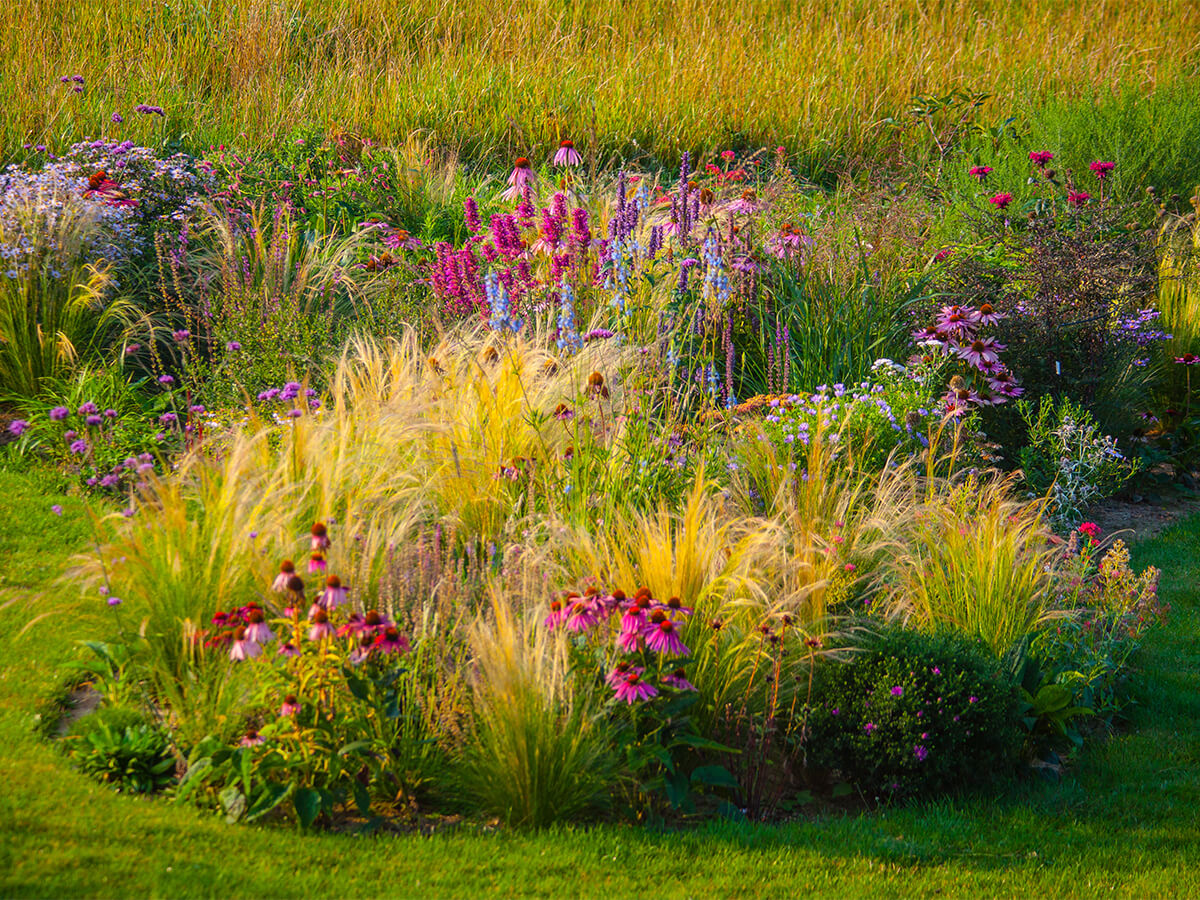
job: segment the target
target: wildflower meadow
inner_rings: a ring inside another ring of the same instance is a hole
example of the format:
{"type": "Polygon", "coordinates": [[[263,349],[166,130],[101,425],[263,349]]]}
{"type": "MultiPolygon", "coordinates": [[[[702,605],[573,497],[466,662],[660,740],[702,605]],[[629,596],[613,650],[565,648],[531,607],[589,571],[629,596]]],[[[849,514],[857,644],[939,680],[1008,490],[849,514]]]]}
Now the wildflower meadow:
{"type": "Polygon", "coordinates": [[[1200,889],[1195,835],[1200,444],[1200,164],[1195,11],[1187,4],[834,3],[803,12],[757,1],[735,7],[590,1],[574,5],[312,4],[32,4],[56,37],[35,43],[20,5],[0,14],[7,57],[0,185],[0,659],[4,896],[442,896],[1007,894],[1186,896],[1200,889]]]}

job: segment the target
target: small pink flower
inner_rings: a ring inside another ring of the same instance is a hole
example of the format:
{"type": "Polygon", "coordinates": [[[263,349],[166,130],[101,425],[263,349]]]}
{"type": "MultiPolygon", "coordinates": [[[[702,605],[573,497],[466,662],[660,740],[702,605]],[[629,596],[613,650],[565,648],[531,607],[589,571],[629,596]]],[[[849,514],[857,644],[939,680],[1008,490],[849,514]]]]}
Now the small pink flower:
{"type": "Polygon", "coordinates": [[[593,603],[590,601],[579,599],[572,606],[566,622],[567,629],[573,631],[582,633],[599,622],[593,603]]]}
{"type": "Polygon", "coordinates": [[[327,564],[324,555],[318,551],[314,551],[310,556],[308,567],[309,574],[319,574],[325,571],[327,564]]]}
{"type": "Polygon", "coordinates": [[[615,690],[632,674],[641,675],[644,670],[644,668],[625,661],[622,661],[617,663],[612,671],[606,678],[606,682],[615,690]]]}
{"type": "Polygon", "coordinates": [[[989,198],[989,202],[1000,210],[1004,210],[1009,206],[1013,199],[1013,194],[1006,192],[1001,192],[989,198]]]}
{"type": "Polygon", "coordinates": [[[697,692],[697,688],[688,681],[686,677],[686,673],[684,669],[680,668],[670,674],[663,676],[662,683],[677,690],[697,692]]]}
{"type": "Polygon", "coordinates": [[[1030,151],[1029,158],[1034,164],[1040,168],[1044,168],[1054,157],[1054,153],[1047,151],[1030,151]]]}
{"type": "Polygon", "coordinates": [[[300,706],[295,695],[289,694],[285,698],[280,710],[280,716],[287,717],[293,716],[300,710],[300,706]]]}
{"type": "Polygon", "coordinates": [[[1189,366],[1197,365],[1200,361],[1200,357],[1192,353],[1188,353],[1180,357],[1174,358],[1174,361],[1178,364],[1189,366]]]}
{"type": "Polygon", "coordinates": [[[569,615],[569,611],[561,600],[555,600],[550,603],[550,611],[544,622],[545,627],[550,628],[555,628],[564,623],[569,615]]]}
{"type": "Polygon", "coordinates": [[[289,581],[296,574],[294,563],[290,560],[285,560],[281,563],[280,570],[272,584],[272,590],[281,593],[286,592],[289,588],[289,581]]]}
{"type": "Polygon", "coordinates": [[[255,641],[248,639],[246,627],[238,627],[234,634],[234,640],[230,649],[230,658],[235,661],[244,661],[261,655],[262,647],[255,641]]]}
{"type": "Polygon", "coordinates": [[[1070,190],[1069,189],[1067,197],[1069,203],[1074,206],[1078,207],[1083,206],[1090,198],[1091,200],[1089,193],[1070,190]]]}
{"type": "Polygon", "coordinates": [[[249,747],[261,745],[265,742],[265,739],[255,731],[251,730],[240,741],[238,746],[245,747],[249,747]]]}
{"type": "Polygon", "coordinates": [[[285,642],[280,647],[278,652],[280,656],[291,657],[298,657],[300,653],[299,649],[293,644],[289,642],[285,642]]]}
{"type": "Polygon", "coordinates": [[[389,626],[381,633],[376,636],[374,642],[374,647],[385,653],[406,652],[410,651],[410,645],[406,637],[393,626],[389,626]]]}
{"type": "Polygon", "coordinates": [[[991,167],[985,166],[974,166],[969,171],[969,175],[976,178],[982,183],[993,170],[991,167]]]}
{"type": "Polygon", "coordinates": [[[725,161],[732,161],[736,156],[735,152],[731,150],[722,151],[721,156],[725,161]]]}
{"type": "Polygon", "coordinates": [[[315,551],[322,551],[328,548],[331,542],[328,536],[327,527],[324,522],[315,522],[311,529],[311,549],[315,551]]]}
{"type": "Polygon", "coordinates": [[[332,624],[330,624],[327,612],[323,609],[316,609],[312,615],[310,620],[312,624],[308,631],[308,639],[315,642],[335,635],[335,630],[332,624]]]}
{"type": "Polygon", "coordinates": [[[1089,165],[1089,169],[1094,173],[1098,180],[1103,181],[1115,167],[1115,163],[1108,161],[1094,161],[1089,165]]]}
{"type": "Polygon", "coordinates": [[[869,722],[864,725],[864,732],[870,735],[876,730],[877,726],[871,722],[869,722]]]}
{"type": "Polygon", "coordinates": [[[265,615],[261,609],[255,608],[250,611],[247,617],[248,624],[246,630],[247,639],[258,644],[263,644],[275,638],[265,619],[265,615]]]}
{"type": "Polygon", "coordinates": [[[891,690],[891,695],[895,697],[902,697],[904,693],[904,690],[902,686],[894,686],[891,690]]]}
{"type": "Polygon", "coordinates": [[[1099,540],[1101,533],[1100,527],[1095,522],[1084,522],[1077,528],[1078,532],[1085,535],[1093,540],[1099,540]]]}

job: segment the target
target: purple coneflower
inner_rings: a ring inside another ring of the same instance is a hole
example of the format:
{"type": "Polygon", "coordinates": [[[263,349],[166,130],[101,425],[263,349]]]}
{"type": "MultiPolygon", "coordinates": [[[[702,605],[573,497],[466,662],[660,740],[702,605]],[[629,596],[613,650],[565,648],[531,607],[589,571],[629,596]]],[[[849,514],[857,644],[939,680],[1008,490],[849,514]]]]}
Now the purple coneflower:
{"type": "Polygon", "coordinates": [[[684,605],[678,596],[672,596],[666,602],[665,606],[669,615],[674,616],[678,615],[689,616],[693,613],[693,608],[684,605]]]}
{"type": "Polygon", "coordinates": [[[690,652],[680,639],[677,632],[675,624],[670,620],[666,619],[650,630],[646,637],[646,643],[649,648],[663,654],[678,656],[687,656],[690,652]]]}
{"type": "Polygon", "coordinates": [[[1015,398],[1024,393],[1023,389],[1007,369],[1002,368],[989,375],[988,384],[990,390],[996,394],[1008,398],[1015,398]]]}
{"type": "Polygon", "coordinates": [[[631,674],[636,674],[640,675],[644,670],[642,667],[636,666],[627,661],[619,661],[606,678],[606,682],[615,690],[631,674]]]}
{"type": "Polygon", "coordinates": [[[921,745],[914,745],[913,750],[914,756],[917,762],[922,762],[927,758],[928,754],[927,748],[921,745]]]}
{"type": "Polygon", "coordinates": [[[581,164],[582,160],[579,154],[575,149],[573,141],[569,139],[563,139],[560,143],[559,149],[555,154],[552,161],[553,165],[558,166],[577,166],[581,164]]]}
{"type": "Polygon", "coordinates": [[[229,652],[231,660],[242,661],[259,656],[262,649],[260,645],[249,638],[246,627],[239,626],[234,633],[234,639],[229,652]]]}
{"type": "Polygon", "coordinates": [[[650,684],[641,680],[639,672],[632,672],[614,688],[617,700],[627,702],[630,706],[641,700],[647,700],[657,695],[658,691],[650,684]]]}
{"type": "Polygon", "coordinates": [[[327,612],[323,609],[316,609],[310,619],[312,624],[308,631],[307,636],[310,641],[318,641],[328,637],[333,637],[335,633],[334,627],[330,624],[327,612]]]}
{"type": "Polygon", "coordinates": [[[308,570],[310,574],[324,573],[327,565],[324,555],[318,551],[314,551],[310,556],[308,566],[308,570]]]}
{"type": "Polygon", "coordinates": [[[318,521],[311,527],[311,549],[315,551],[327,549],[331,543],[325,523],[318,521]]]}
{"type": "Polygon", "coordinates": [[[388,626],[374,638],[374,647],[384,653],[408,652],[410,648],[409,642],[403,634],[394,626],[388,626]]]}
{"type": "Polygon", "coordinates": [[[240,747],[249,747],[261,745],[266,741],[257,731],[251,730],[243,737],[239,743],[240,747]]]}
{"type": "Polygon", "coordinates": [[[596,624],[599,620],[592,601],[577,600],[571,607],[566,623],[567,629],[573,631],[582,633],[596,624]]]}
{"type": "Polygon", "coordinates": [[[545,627],[550,628],[555,628],[564,623],[569,615],[569,611],[564,607],[564,603],[559,600],[553,600],[550,604],[550,611],[544,622],[545,627]]]}
{"type": "Polygon", "coordinates": [[[501,195],[507,200],[514,200],[523,196],[527,185],[532,189],[533,175],[529,159],[519,156],[514,162],[514,168],[508,179],[509,188],[501,195]]]}
{"type": "Polygon", "coordinates": [[[942,308],[935,324],[934,332],[958,338],[968,336],[974,333],[980,321],[979,313],[971,307],[953,305],[942,308]]]}
{"type": "Polygon", "coordinates": [[[337,575],[332,574],[327,577],[324,591],[321,595],[321,601],[324,608],[331,610],[346,602],[349,588],[344,587],[337,575]]]}
{"type": "Polygon", "coordinates": [[[978,324],[988,326],[997,324],[1000,320],[1004,318],[1004,314],[997,312],[992,304],[984,303],[979,307],[978,314],[978,324]]]}
{"type": "Polygon", "coordinates": [[[273,639],[274,635],[266,621],[264,612],[257,607],[249,611],[247,618],[248,625],[246,629],[246,638],[258,644],[264,644],[273,639]]]}
{"type": "Polygon", "coordinates": [[[1200,363],[1200,357],[1192,353],[1188,353],[1173,359],[1178,364],[1189,366],[1192,366],[1200,363]]]}
{"type": "Polygon", "coordinates": [[[1006,350],[1006,345],[1001,344],[994,338],[975,338],[969,345],[964,345],[957,350],[958,356],[969,364],[977,368],[983,368],[987,366],[992,366],[999,362],[998,351],[1006,350]]]}
{"type": "Polygon", "coordinates": [[[298,657],[300,654],[300,649],[290,642],[285,642],[279,647],[278,654],[287,657],[298,657]]]}
{"type": "Polygon", "coordinates": [[[281,564],[280,569],[272,584],[272,589],[277,592],[283,593],[289,590],[289,580],[296,575],[295,564],[289,559],[285,559],[281,564]]]}
{"type": "Polygon", "coordinates": [[[300,709],[300,705],[297,698],[294,694],[287,694],[280,708],[280,716],[287,717],[294,716],[300,709]]]}
{"type": "Polygon", "coordinates": [[[697,688],[688,681],[686,677],[685,669],[679,668],[672,673],[665,676],[662,679],[663,684],[681,691],[697,691],[697,688]]]}

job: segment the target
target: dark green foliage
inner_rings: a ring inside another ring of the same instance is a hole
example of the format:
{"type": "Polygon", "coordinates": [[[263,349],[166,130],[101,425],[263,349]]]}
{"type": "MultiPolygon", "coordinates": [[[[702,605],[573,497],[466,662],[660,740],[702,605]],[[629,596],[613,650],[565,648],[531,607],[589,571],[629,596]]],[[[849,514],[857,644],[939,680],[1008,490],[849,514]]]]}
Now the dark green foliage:
{"type": "Polygon", "coordinates": [[[809,734],[804,747],[808,767],[838,773],[863,791],[877,796],[896,797],[952,790],[1005,774],[1014,766],[1021,736],[1015,719],[1014,691],[998,663],[981,644],[951,633],[930,634],[889,627],[846,662],[828,662],[819,669],[808,719],[809,734]]]}
{"type": "Polygon", "coordinates": [[[68,743],[68,753],[82,771],[99,779],[135,793],[155,793],[174,783],[176,763],[165,734],[149,723],[137,712],[117,707],[96,713],[79,720],[68,743]]]}

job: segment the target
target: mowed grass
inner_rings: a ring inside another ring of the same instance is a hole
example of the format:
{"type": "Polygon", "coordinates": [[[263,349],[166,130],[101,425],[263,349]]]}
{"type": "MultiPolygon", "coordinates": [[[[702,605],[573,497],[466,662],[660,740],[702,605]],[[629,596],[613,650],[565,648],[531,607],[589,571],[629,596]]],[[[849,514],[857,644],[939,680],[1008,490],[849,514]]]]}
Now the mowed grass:
{"type": "Polygon", "coordinates": [[[642,150],[670,159],[683,150],[784,144],[794,154],[816,160],[886,152],[897,137],[885,118],[902,114],[913,96],[962,89],[998,95],[985,117],[988,125],[1037,98],[1085,99],[1120,90],[1138,96],[1196,74],[1200,59],[1200,7],[1188,0],[943,0],[826,0],[793,4],[767,0],[726,4],[697,0],[522,0],[363,2],[356,0],[176,0],[19,0],[0,9],[0,147],[7,158],[29,142],[60,148],[70,141],[102,133],[153,145],[170,138],[189,146],[254,144],[302,127],[328,132],[337,128],[393,144],[419,130],[433,143],[474,155],[548,154],[561,137],[635,158],[642,150]],[[165,107],[167,119],[132,113],[139,102],[165,107]],[[86,78],[85,92],[75,95],[58,78],[78,74],[86,78]]]}
{"type": "Polygon", "coordinates": [[[34,737],[32,714],[55,684],[55,666],[76,653],[74,640],[103,633],[106,611],[99,597],[82,598],[55,580],[70,553],[85,548],[90,536],[82,502],[57,496],[58,481],[34,472],[0,471],[0,513],[9,526],[0,536],[5,572],[0,620],[0,897],[149,896],[185,897],[398,896],[635,896],[650,890],[663,897],[854,896],[1196,896],[1200,891],[1200,663],[1200,517],[1194,517],[1137,548],[1136,563],[1164,569],[1163,593],[1174,609],[1168,626],[1152,633],[1142,651],[1133,729],[1089,748],[1062,783],[1026,782],[1002,797],[965,797],[863,815],[844,815],[771,827],[718,821],[690,831],[658,831],[615,825],[524,833],[469,828],[433,835],[368,837],[225,825],[219,817],[165,802],[124,797],[70,770],[56,750],[34,737]],[[55,502],[66,507],[61,519],[49,510],[55,502]]]}

